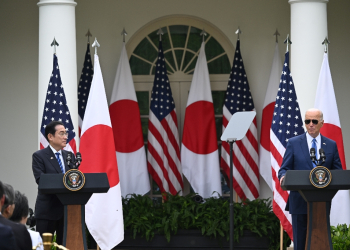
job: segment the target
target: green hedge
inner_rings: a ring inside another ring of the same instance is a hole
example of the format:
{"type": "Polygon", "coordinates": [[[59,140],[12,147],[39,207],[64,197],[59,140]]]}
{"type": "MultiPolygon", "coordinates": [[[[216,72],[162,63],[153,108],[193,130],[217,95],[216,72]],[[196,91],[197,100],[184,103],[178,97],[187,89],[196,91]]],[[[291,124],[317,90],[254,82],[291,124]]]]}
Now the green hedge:
{"type": "MultiPolygon", "coordinates": [[[[171,235],[175,235],[179,229],[196,229],[201,231],[205,236],[229,240],[229,232],[230,228],[229,217],[229,200],[225,198],[211,198],[207,199],[202,203],[198,203],[193,200],[193,194],[185,196],[175,196],[167,194],[164,203],[159,203],[152,201],[148,196],[134,195],[129,196],[123,200],[124,227],[132,232],[134,238],[138,235],[149,240],[153,238],[155,233],[164,234],[167,240],[170,241],[171,235]]],[[[269,238],[270,246],[271,250],[279,249],[280,225],[279,220],[272,211],[271,199],[258,199],[253,201],[246,200],[244,203],[234,203],[234,223],[235,227],[234,234],[234,241],[238,242],[244,230],[249,230],[260,236],[265,236],[269,238]]],[[[290,244],[290,240],[286,233],[284,233],[284,248],[290,244]]]]}
{"type": "Polygon", "coordinates": [[[350,248],[350,227],[346,227],[348,226],[346,224],[342,224],[335,227],[336,226],[331,226],[331,234],[333,246],[333,250],[349,250],[350,248]]]}

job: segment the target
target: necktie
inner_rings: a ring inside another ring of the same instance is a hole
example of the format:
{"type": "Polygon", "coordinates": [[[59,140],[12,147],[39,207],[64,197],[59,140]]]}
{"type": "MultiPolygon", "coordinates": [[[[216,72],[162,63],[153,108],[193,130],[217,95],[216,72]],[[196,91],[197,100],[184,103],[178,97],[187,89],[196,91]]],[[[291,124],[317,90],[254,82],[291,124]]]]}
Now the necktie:
{"type": "Polygon", "coordinates": [[[56,152],[58,153],[55,153],[57,160],[59,164],[60,168],[63,174],[64,172],[65,174],[64,170],[63,165],[61,161],[59,155],[60,157],[60,153],[56,152]]]}
{"type": "MultiPolygon", "coordinates": [[[[312,141],[312,146],[311,147],[315,149],[316,160],[317,158],[318,160],[317,148],[316,141],[315,137],[312,141]]],[[[313,163],[313,166],[316,167],[316,165],[317,164],[313,163]]]]}

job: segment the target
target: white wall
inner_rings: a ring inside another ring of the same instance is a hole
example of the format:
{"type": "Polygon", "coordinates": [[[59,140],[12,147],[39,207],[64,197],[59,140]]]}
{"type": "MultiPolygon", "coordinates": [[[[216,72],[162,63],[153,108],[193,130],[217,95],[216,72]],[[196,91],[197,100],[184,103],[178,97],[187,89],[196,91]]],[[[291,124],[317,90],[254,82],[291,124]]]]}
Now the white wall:
{"type": "MultiPolygon", "coordinates": [[[[149,0],[145,1],[141,0],[116,1],[76,0],[78,4],[76,8],[77,59],[78,78],[80,76],[86,47],[86,33],[88,28],[101,45],[99,50],[100,62],[109,100],[120,54],[122,42],[121,32],[124,26],[128,33],[127,40],[147,23],[155,19],[168,15],[181,14],[195,16],[206,20],[214,25],[224,33],[235,46],[237,36],[233,33],[239,25],[243,33],[241,37],[241,50],[256,109],[258,113],[258,123],[260,128],[261,112],[271,66],[274,47],[274,39],[273,34],[277,27],[281,34],[280,41],[280,53],[284,55],[285,47],[282,42],[290,31],[290,6],[287,0],[267,0],[263,1],[253,0],[222,0],[218,1],[206,0],[179,0],[173,1],[149,0]]],[[[0,130],[2,137],[0,144],[0,180],[11,184],[17,189],[28,195],[31,208],[35,205],[36,187],[31,169],[31,155],[37,149],[38,121],[37,107],[38,91],[38,13],[37,0],[13,0],[0,2],[0,40],[1,44],[0,71],[0,112],[1,122],[0,130]]],[[[350,126],[347,109],[350,101],[347,95],[350,89],[349,84],[349,54],[350,50],[348,45],[350,25],[350,0],[330,0],[328,7],[328,28],[330,43],[330,64],[335,87],[342,126],[346,151],[350,151],[350,126]]],[[[267,188],[266,184],[262,182],[262,197],[272,196],[267,188]]],[[[350,164],[350,154],[347,154],[347,160],[350,164]]]]}

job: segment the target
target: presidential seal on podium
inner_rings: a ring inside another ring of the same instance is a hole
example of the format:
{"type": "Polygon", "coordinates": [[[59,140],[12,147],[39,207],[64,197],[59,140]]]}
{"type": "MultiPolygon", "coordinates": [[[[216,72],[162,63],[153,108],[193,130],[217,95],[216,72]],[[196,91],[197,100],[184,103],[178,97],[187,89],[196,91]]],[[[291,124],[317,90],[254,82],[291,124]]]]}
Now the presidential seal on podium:
{"type": "Polygon", "coordinates": [[[65,173],[63,179],[64,186],[69,190],[72,191],[77,191],[81,189],[84,185],[85,183],[85,177],[83,173],[80,170],[76,169],[71,169],[65,173]]]}
{"type": "Polygon", "coordinates": [[[310,171],[310,175],[309,176],[311,184],[317,188],[324,188],[328,186],[330,184],[332,177],[330,170],[328,168],[321,166],[317,166],[310,171]]]}

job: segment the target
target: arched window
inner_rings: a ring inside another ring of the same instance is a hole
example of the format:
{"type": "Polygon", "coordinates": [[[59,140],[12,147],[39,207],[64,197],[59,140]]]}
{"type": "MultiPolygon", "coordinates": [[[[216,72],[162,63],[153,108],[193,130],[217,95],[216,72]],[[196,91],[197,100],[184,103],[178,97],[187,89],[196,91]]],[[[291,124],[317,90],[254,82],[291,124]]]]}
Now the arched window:
{"type": "MultiPolygon", "coordinates": [[[[164,53],[168,74],[171,75],[179,71],[187,75],[193,73],[197,59],[202,40],[200,34],[202,30],[189,25],[170,25],[162,28],[164,34],[162,37],[164,53]]],[[[131,55],[130,60],[131,69],[133,75],[154,75],[155,65],[157,59],[159,35],[157,35],[158,30],[155,30],[150,33],[140,42],[131,55]]],[[[205,50],[208,63],[209,74],[230,74],[230,63],[227,54],[218,41],[208,32],[205,38],[206,45],[205,50]]]]}
{"type": "MultiPolygon", "coordinates": [[[[148,120],[151,90],[153,85],[155,66],[157,58],[159,38],[158,31],[161,26],[163,32],[162,41],[167,70],[177,111],[180,141],[181,142],[185,111],[189,90],[202,41],[200,34],[204,27],[207,34],[205,38],[205,49],[210,77],[215,114],[218,141],[222,133],[222,109],[226,89],[233,59],[234,51],[233,45],[221,31],[205,20],[187,16],[169,16],[158,19],[144,26],[130,38],[126,45],[128,53],[141,115],[142,126],[145,144],[147,144],[148,120]]],[[[161,197],[159,189],[154,181],[150,178],[152,182],[150,196],[153,198],[161,197]]],[[[191,188],[185,177],[184,180],[184,194],[189,193],[191,188]]],[[[227,187],[222,177],[223,193],[227,192],[227,187]]],[[[217,141],[221,150],[221,142],[217,141]]]]}

